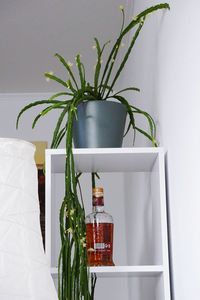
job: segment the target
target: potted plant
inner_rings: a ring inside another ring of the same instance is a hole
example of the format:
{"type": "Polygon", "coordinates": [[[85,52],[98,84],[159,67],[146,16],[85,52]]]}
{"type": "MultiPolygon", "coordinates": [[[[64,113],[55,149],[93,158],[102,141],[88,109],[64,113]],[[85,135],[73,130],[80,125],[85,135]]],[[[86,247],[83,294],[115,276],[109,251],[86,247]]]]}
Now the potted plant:
{"type": "MultiPolygon", "coordinates": [[[[114,92],[115,83],[119,78],[144,24],[146,17],[157,10],[164,9],[169,9],[168,3],[161,3],[145,10],[140,13],[126,25],[124,9],[120,6],[122,17],[122,24],[120,32],[109,53],[105,64],[103,66],[102,61],[104,50],[109,45],[109,41],[101,46],[97,38],[94,39],[97,53],[97,61],[94,73],[94,82],[90,83],[86,79],[85,68],[80,55],[76,55],[76,65],[78,70],[79,78],[76,78],[72,69],[71,63],[67,62],[62,56],[56,53],[56,57],[66,69],[69,79],[66,81],[50,73],[45,73],[46,78],[53,80],[60,84],[65,90],[57,93],[53,95],[48,99],[36,101],[25,106],[19,113],[17,120],[17,127],[22,114],[29,109],[39,105],[47,105],[36,117],[33,122],[32,127],[34,128],[39,119],[54,109],[58,109],[61,111],[54,130],[52,139],[51,148],[57,148],[63,138],[65,139],[66,149],[65,184],[65,195],[60,210],[59,221],[60,219],[60,228],[61,246],[58,264],[58,296],[60,300],[69,300],[87,299],[89,300],[94,298],[94,288],[96,280],[95,276],[90,276],[87,263],[85,213],[83,201],[81,197],[79,180],[81,174],[77,174],[75,169],[73,153],[73,135],[75,135],[75,144],[79,145],[77,139],[79,126],[77,123],[83,116],[82,112],[85,111],[85,105],[89,104],[108,103],[113,99],[121,105],[123,111],[122,115],[127,114],[129,118],[129,122],[125,135],[132,127],[134,134],[137,131],[144,135],[151,141],[153,146],[157,146],[155,134],[156,128],[153,118],[146,112],[130,104],[124,96],[124,92],[129,91],[139,91],[139,89],[132,87],[127,87],[120,91],[114,92]],[[120,63],[117,63],[117,67],[115,73],[113,68],[116,63],[116,59],[120,50],[120,46],[125,36],[130,33],[131,35],[130,42],[125,54],[120,63]],[[144,116],[148,122],[149,126],[149,133],[136,125],[135,116],[138,114],[144,116]],[[135,29],[132,34],[132,29],[135,29]]],[[[92,174],[92,186],[95,187],[95,174],[92,174]]],[[[95,109],[98,115],[98,108],[95,109]]],[[[99,119],[103,118],[103,113],[99,119]]],[[[114,116],[113,108],[111,110],[114,116]]]]}

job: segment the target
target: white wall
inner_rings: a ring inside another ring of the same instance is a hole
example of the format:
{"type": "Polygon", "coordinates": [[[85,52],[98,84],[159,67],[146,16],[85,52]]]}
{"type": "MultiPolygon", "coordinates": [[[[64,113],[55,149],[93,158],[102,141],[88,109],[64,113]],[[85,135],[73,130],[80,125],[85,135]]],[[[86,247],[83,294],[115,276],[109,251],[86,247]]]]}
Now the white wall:
{"type": "MultiPolygon", "coordinates": [[[[92,48],[94,36],[98,38],[102,44],[111,39],[119,31],[121,24],[121,16],[119,8],[122,0],[58,0],[54,1],[44,0],[20,0],[16,1],[0,0],[0,64],[1,68],[0,73],[0,93],[47,92],[62,90],[57,84],[47,84],[43,75],[46,72],[53,71],[59,76],[65,79],[66,73],[63,67],[53,55],[57,52],[63,56],[68,60],[74,63],[73,70],[76,69],[74,58],[77,53],[82,54],[82,59],[86,67],[87,73],[87,80],[90,80],[93,71],[93,67],[96,62],[96,53],[92,48]]],[[[129,8],[130,2],[126,0],[124,4],[129,8]]]]}
{"type": "Polygon", "coordinates": [[[163,19],[158,60],[158,69],[157,78],[158,82],[157,97],[157,114],[159,117],[161,126],[160,131],[161,141],[168,151],[168,174],[169,196],[171,226],[172,252],[174,275],[175,299],[189,300],[199,298],[200,292],[199,277],[200,279],[200,220],[199,216],[200,208],[199,173],[200,166],[199,151],[200,143],[199,130],[200,93],[199,89],[200,75],[199,71],[200,63],[200,37],[198,32],[200,27],[200,21],[198,13],[200,7],[200,3],[196,0],[188,1],[175,1],[171,5],[171,13],[163,19]]]}
{"type": "MultiPolygon", "coordinates": [[[[148,16],[137,40],[124,71],[123,76],[121,79],[121,84],[122,88],[129,86],[133,86],[139,88],[141,92],[134,92],[126,94],[130,102],[132,102],[135,106],[148,112],[152,115],[157,123],[158,119],[152,106],[152,102],[154,101],[155,97],[155,89],[157,85],[157,82],[155,82],[155,72],[157,56],[157,50],[158,36],[159,24],[160,20],[164,13],[160,11],[155,13],[152,15],[148,16]]],[[[139,0],[135,0],[134,3],[134,16],[150,6],[159,3],[155,1],[139,0]]],[[[136,134],[135,146],[139,146],[146,145],[151,146],[152,144],[145,138],[140,134],[136,134]]],[[[147,128],[147,124],[146,120],[142,117],[135,116],[136,120],[138,126],[144,129],[147,128]]],[[[130,139],[125,140],[129,146],[130,144],[130,139]]],[[[129,37],[133,36],[134,30],[129,37]]]]}
{"type": "MultiPolygon", "coordinates": [[[[161,146],[164,146],[167,152],[167,169],[170,228],[174,300],[188,300],[199,299],[200,291],[199,279],[200,275],[200,205],[199,174],[200,166],[199,151],[200,145],[199,130],[200,94],[199,86],[200,78],[200,36],[199,32],[200,24],[199,12],[200,4],[199,0],[183,1],[170,1],[171,10],[158,17],[151,16],[140,38],[139,44],[136,48],[135,54],[131,58],[131,62],[124,79],[127,83],[130,78],[134,78],[142,89],[140,97],[137,101],[142,98],[141,104],[152,113],[158,124],[158,138],[161,146]]],[[[157,1],[135,0],[135,12],[144,8],[157,1]]]]}

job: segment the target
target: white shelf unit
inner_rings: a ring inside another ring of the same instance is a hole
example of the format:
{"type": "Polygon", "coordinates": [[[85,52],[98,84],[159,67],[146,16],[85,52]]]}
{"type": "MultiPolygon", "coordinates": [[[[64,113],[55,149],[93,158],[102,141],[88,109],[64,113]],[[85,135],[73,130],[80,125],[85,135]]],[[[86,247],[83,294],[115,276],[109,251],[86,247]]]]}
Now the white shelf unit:
{"type": "MultiPolygon", "coordinates": [[[[166,205],[165,174],[164,150],[160,148],[92,148],[88,149],[74,149],[75,167],[78,172],[86,173],[97,172],[101,174],[107,174],[105,183],[110,189],[110,181],[107,179],[116,175],[120,177],[114,177],[114,186],[110,198],[112,198],[112,193],[117,190],[109,210],[110,214],[114,204],[116,208],[116,230],[115,235],[117,242],[114,246],[118,252],[116,256],[116,266],[110,267],[91,267],[90,271],[96,273],[98,278],[103,279],[102,284],[97,292],[96,300],[106,298],[101,292],[107,282],[112,278],[106,289],[111,286],[111,292],[117,288],[117,286],[127,289],[123,294],[123,299],[149,300],[170,300],[170,289],[167,226],[166,205]],[[124,232],[119,233],[122,226],[124,228],[124,232]],[[122,188],[118,188],[118,184],[122,184],[122,188]],[[117,238],[118,232],[121,236],[120,239],[117,238]],[[120,194],[120,199],[116,199],[118,194],[120,194]],[[123,217],[119,215],[123,211],[123,217]]],[[[57,272],[56,262],[58,254],[59,242],[59,232],[58,219],[58,208],[60,204],[57,201],[56,188],[61,191],[62,187],[58,186],[55,179],[57,175],[63,174],[65,166],[65,149],[47,149],[46,154],[46,235],[45,241],[46,253],[51,269],[52,275],[55,279],[57,272]]],[[[118,292],[107,298],[107,299],[122,299],[122,295],[118,292]]],[[[58,182],[62,177],[58,177],[58,182]]],[[[59,198],[61,194],[59,190],[59,198]]]]}

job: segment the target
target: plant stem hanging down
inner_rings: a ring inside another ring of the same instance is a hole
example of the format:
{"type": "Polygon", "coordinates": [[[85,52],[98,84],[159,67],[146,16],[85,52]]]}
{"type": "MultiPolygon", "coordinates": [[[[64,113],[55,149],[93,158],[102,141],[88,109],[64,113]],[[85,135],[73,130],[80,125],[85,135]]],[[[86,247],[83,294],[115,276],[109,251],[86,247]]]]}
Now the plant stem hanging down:
{"type": "Polygon", "coordinates": [[[62,244],[60,254],[59,275],[62,280],[60,280],[59,291],[59,299],[63,300],[68,299],[75,300],[84,298],[83,299],[91,300],[91,297],[89,283],[89,277],[90,277],[87,266],[86,238],[85,233],[86,232],[85,225],[85,214],[84,209],[78,200],[77,189],[77,178],[75,170],[73,153],[72,150],[72,130],[74,114],[74,110],[72,108],[68,114],[68,126],[66,134],[66,157],[65,178],[66,176],[65,197],[60,212],[61,240],[62,244]]]}

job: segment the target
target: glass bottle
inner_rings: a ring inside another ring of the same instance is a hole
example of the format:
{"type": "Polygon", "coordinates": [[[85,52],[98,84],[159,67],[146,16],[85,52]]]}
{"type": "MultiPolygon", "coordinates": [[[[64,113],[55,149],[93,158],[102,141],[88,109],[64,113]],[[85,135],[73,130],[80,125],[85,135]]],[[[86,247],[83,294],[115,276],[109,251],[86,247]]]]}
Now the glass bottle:
{"type": "Polygon", "coordinates": [[[112,255],[113,257],[113,231],[114,227],[113,220],[112,216],[104,211],[104,196],[102,187],[97,187],[93,189],[92,205],[93,203],[93,211],[86,218],[86,236],[87,250],[88,266],[114,266],[112,255]]]}

